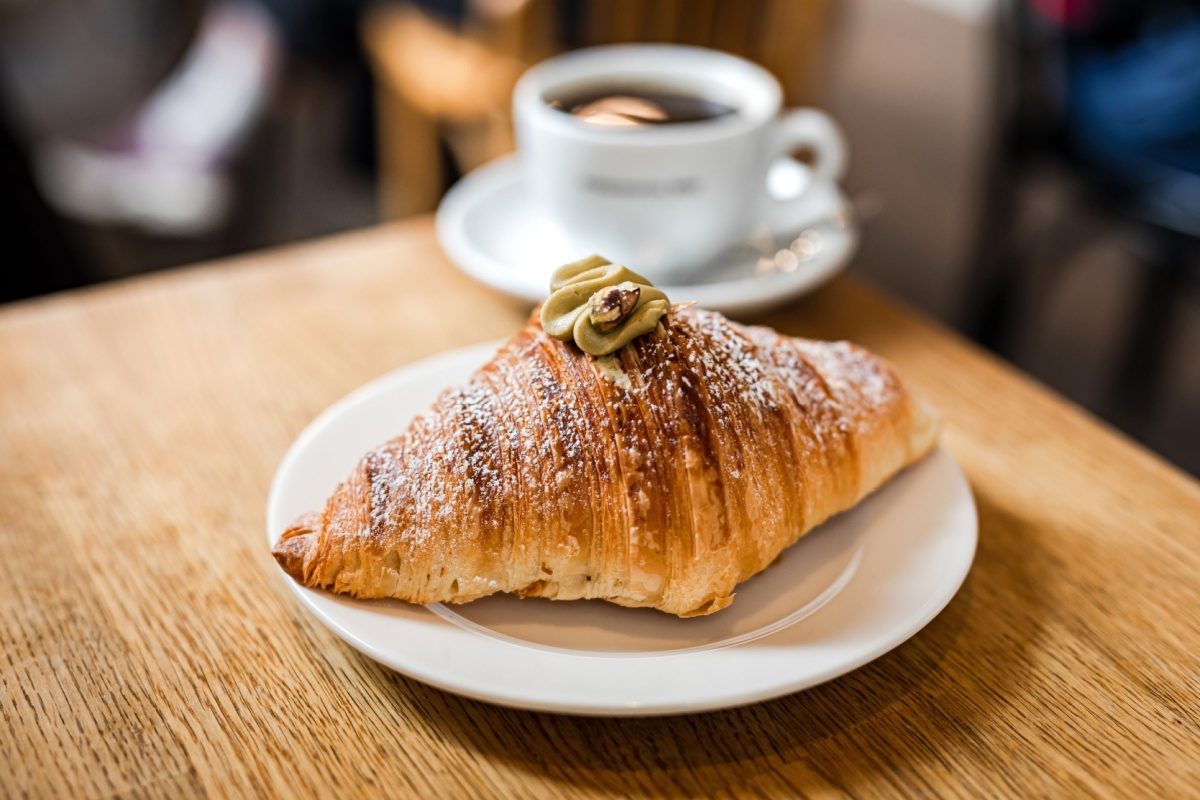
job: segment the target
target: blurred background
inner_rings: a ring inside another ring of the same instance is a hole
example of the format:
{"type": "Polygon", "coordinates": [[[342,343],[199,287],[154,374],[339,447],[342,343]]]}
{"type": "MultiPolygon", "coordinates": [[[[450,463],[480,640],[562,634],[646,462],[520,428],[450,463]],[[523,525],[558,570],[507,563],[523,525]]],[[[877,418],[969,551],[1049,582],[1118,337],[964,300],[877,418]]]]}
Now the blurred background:
{"type": "Polygon", "coordinates": [[[430,0],[419,3],[328,0],[0,0],[0,237],[5,248],[0,303],[430,212],[455,178],[512,148],[508,94],[522,68],[563,49],[618,41],[679,41],[729,50],[762,63],[780,77],[790,103],[825,107],[843,124],[852,148],[847,188],[864,221],[864,244],[851,269],[965,334],[1200,476],[1200,53],[1200,2],[1115,0],[430,0]]]}

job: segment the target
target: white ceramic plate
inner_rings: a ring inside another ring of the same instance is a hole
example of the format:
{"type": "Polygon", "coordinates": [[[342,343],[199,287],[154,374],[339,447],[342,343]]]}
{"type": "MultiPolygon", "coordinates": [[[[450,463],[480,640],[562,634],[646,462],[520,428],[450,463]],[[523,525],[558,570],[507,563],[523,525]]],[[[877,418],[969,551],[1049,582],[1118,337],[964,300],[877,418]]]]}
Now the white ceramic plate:
{"type": "MultiPolygon", "coordinates": [[[[460,606],[413,606],[400,601],[359,601],[300,586],[285,578],[307,608],[351,646],[395,670],[448,691],[504,705],[537,710],[595,715],[652,715],[707,710],[749,703],[812,687],[873,660],[915,634],[951,600],[969,570],[977,539],[976,511],[967,482],[950,455],[940,448],[849,512],[830,521],[784,552],[776,564],[739,586],[734,604],[712,616],[684,620],[649,609],[627,609],[599,601],[560,602],[498,595],[460,606]]],[[[393,372],[357,390],[325,411],[295,441],[275,475],[267,506],[267,535],[271,542],[300,514],[320,505],[366,451],[397,434],[446,387],[463,382],[497,350],[497,342],[452,352],[393,372]]]]}
{"type": "MultiPolygon", "coordinates": [[[[768,182],[779,197],[801,196],[787,203],[788,217],[762,222],[755,233],[709,264],[699,266],[687,283],[662,287],[673,302],[694,301],[704,307],[731,315],[748,314],[781,305],[820,286],[845,267],[857,246],[858,234],[849,205],[836,185],[828,182],[813,183],[805,166],[785,158],[774,166],[768,182]]],[[[503,157],[468,174],[449,191],[437,210],[437,232],[440,244],[452,261],[468,275],[509,295],[538,303],[547,295],[550,272],[562,264],[590,255],[574,245],[530,199],[515,157],[503,157]]]]}

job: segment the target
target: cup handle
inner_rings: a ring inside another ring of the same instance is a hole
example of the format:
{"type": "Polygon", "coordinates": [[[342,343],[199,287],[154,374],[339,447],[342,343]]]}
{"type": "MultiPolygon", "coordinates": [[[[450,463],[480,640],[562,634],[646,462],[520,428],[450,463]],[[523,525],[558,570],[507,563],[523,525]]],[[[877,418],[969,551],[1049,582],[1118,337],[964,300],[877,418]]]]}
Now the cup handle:
{"type": "Polygon", "coordinates": [[[800,108],[785,112],[779,123],[780,132],[777,158],[787,156],[798,149],[807,148],[813,152],[814,158],[811,168],[813,179],[837,182],[844,176],[847,158],[847,150],[844,137],[838,125],[826,114],[813,108],[800,108]]]}

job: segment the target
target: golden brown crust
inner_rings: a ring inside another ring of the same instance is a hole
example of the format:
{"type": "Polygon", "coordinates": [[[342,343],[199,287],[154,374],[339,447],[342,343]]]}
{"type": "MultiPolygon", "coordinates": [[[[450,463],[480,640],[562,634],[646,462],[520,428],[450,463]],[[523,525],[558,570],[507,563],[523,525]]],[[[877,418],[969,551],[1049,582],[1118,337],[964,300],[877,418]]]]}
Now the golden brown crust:
{"type": "Polygon", "coordinates": [[[890,365],[853,344],[807,341],[733,323],[710,311],[676,309],[658,330],[598,360],[544,334],[535,317],[462,387],[449,390],[401,436],[368,453],[319,513],[304,515],[273,548],[281,567],[298,582],[364,598],[394,597],[416,603],[465,602],[500,591],[559,599],[600,598],[625,606],[649,606],[684,617],[712,613],[730,604],[736,584],[761,570],[804,533],[856,502],[934,446],[937,415],[907,391],[890,365]]]}

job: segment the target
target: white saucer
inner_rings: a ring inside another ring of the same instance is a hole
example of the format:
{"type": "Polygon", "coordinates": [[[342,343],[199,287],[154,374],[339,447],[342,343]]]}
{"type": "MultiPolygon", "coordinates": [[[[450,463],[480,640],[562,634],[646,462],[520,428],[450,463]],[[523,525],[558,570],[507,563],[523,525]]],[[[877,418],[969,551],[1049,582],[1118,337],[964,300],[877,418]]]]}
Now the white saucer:
{"type": "MultiPolygon", "coordinates": [[[[847,201],[835,183],[821,182],[808,187],[802,202],[793,201],[794,216],[770,230],[765,222],[754,235],[710,264],[701,266],[688,284],[662,287],[674,302],[695,301],[701,306],[732,315],[748,314],[782,304],[814,289],[845,267],[855,248],[859,236],[847,201]]],[[[509,295],[537,303],[547,296],[549,275],[559,265],[590,255],[572,244],[530,198],[513,155],[489,163],[466,176],[447,193],[437,211],[437,234],[443,250],[466,274],[509,295]]],[[[782,194],[798,193],[811,182],[808,170],[794,161],[781,160],[773,170],[768,183],[782,194]]]]}
{"type": "MultiPolygon", "coordinates": [[[[737,706],[805,689],[851,671],[901,644],[928,623],[954,596],[972,564],[977,535],[976,510],[968,484],[952,457],[940,448],[854,508],[813,531],[782,554],[778,562],[739,586],[733,605],[711,616],[684,620],[650,609],[627,609],[599,601],[557,602],[500,595],[457,606],[417,606],[394,600],[360,601],[300,586],[281,573],[303,604],[329,629],[359,651],[397,671],[449,691],[508,706],[554,712],[614,716],[660,715],[737,706]]],[[[462,383],[495,353],[497,342],[444,354],[377,379],[328,408],[297,438],[276,472],[267,505],[267,536],[272,543],[300,513],[319,507],[365,452],[399,433],[448,386],[462,383]]]]}

